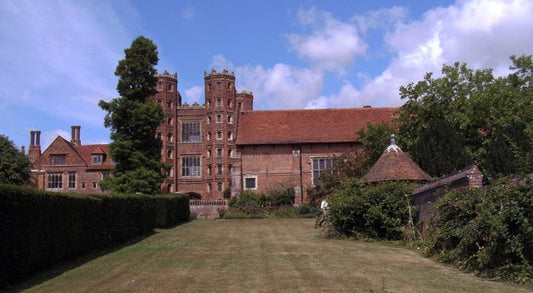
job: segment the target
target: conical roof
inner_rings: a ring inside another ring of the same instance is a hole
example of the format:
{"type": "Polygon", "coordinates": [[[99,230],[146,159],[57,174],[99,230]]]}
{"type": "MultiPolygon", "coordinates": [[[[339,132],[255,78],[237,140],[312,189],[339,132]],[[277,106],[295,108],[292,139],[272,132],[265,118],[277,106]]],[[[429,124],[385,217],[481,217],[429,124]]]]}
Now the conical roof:
{"type": "Polygon", "coordinates": [[[394,133],[391,137],[391,144],[386,149],[382,155],[363,178],[364,182],[400,181],[433,181],[432,177],[425,172],[411,159],[396,145],[394,133]]]}

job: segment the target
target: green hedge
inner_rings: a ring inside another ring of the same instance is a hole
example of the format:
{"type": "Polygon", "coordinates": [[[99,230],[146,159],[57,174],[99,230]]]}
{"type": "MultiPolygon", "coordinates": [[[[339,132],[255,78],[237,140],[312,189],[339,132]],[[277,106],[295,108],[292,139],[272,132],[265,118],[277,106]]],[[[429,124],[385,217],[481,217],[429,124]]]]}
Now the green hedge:
{"type": "Polygon", "coordinates": [[[160,195],[156,196],[157,215],[157,219],[156,223],[158,228],[163,228],[175,225],[189,220],[190,216],[189,196],[185,194],[169,194],[167,195],[160,195]]]}
{"type": "Polygon", "coordinates": [[[85,195],[45,192],[16,186],[0,185],[0,260],[0,287],[28,276],[32,273],[51,266],[61,261],[73,258],[95,250],[105,248],[143,234],[151,232],[156,226],[161,227],[169,226],[188,219],[189,215],[187,196],[117,195],[85,195]]]}

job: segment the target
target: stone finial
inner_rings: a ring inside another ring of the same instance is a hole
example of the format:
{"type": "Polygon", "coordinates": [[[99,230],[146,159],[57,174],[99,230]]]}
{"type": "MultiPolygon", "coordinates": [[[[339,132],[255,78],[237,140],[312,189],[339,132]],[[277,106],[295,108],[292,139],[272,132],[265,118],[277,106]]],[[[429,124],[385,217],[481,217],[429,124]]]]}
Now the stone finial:
{"type": "Polygon", "coordinates": [[[391,150],[395,152],[401,151],[401,150],[396,144],[395,134],[391,134],[390,139],[390,145],[386,148],[385,152],[387,153],[391,151],[391,150]]]}

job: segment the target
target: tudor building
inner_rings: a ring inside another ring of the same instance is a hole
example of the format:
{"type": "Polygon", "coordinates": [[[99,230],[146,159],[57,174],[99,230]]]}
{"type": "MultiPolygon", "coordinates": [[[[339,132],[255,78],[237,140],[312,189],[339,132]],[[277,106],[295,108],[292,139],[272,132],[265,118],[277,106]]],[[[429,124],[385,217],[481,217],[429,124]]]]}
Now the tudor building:
{"type": "MultiPolygon", "coordinates": [[[[162,160],[170,166],[161,187],[162,193],[189,193],[191,198],[212,200],[223,198],[225,191],[234,195],[246,189],[263,192],[281,185],[294,187],[296,192],[295,203],[306,202],[308,189],[321,171],[331,165],[335,156],[363,148],[355,133],[368,124],[390,123],[397,108],[373,108],[369,107],[344,109],[253,111],[253,93],[245,91],[236,92],[234,74],[227,71],[218,72],[214,70],[209,73],[204,72],[205,99],[203,105],[196,103],[189,105],[182,102],[178,87],[178,75],[165,72],[158,75],[157,92],[152,101],[161,105],[166,115],[165,122],[157,128],[157,137],[162,140],[162,160]]],[[[75,127],[70,143],[59,136],[42,155],[35,142],[39,140],[37,131],[32,132],[29,155],[34,163],[34,178],[40,178],[39,187],[43,189],[60,190],[51,186],[52,174],[62,172],[62,186],[68,185],[76,174],[76,192],[93,192],[86,185],[94,186],[93,181],[83,180],[84,176],[99,176],[100,181],[114,166],[108,154],[108,145],[93,145],[81,146],[79,127],[75,127]],[[52,165],[52,158],[66,153],[66,160],[52,165]],[[100,153],[103,159],[101,165],[91,159],[100,153]],[[76,162],[72,160],[76,152],[80,154],[76,162]],[[85,182],[85,189],[77,188],[85,182]],[[73,163],[79,168],[74,171],[73,163]],[[64,152],[70,148],[73,152],[64,152]]],[[[61,191],[71,190],[63,187],[61,191]]]]}

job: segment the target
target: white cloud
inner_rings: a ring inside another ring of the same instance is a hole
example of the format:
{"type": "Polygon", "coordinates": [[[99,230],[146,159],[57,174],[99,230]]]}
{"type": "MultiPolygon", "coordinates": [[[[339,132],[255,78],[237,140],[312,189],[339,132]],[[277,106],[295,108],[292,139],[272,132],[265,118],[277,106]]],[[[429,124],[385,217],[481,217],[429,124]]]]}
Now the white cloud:
{"type": "MultiPolygon", "coordinates": [[[[78,120],[88,123],[101,125],[103,114],[97,104],[100,99],[108,100],[117,95],[115,90],[116,80],[113,73],[118,60],[122,58],[123,47],[131,41],[125,32],[124,26],[111,4],[103,3],[60,1],[29,1],[19,0],[13,1],[5,0],[0,8],[0,39],[3,45],[0,60],[1,67],[10,69],[0,72],[0,79],[14,86],[0,89],[0,98],[9,97],[11,104],[21,104],[55,116],[78,120]]],[[[131,12],[125,4],[121,6],[122,12],[126,11],[131,12]]],[[[136,15],[132,13],[127,16],[136,15]]]]}
{"type": "Polygon", "coordinates": [[[214,69],[221,73],[222,70],[226,70],[230,71],[234,70],[235,66],[221,54],[216,54],[218,55],[213,56],[211,62],[209,66],[212,69],[214,69]]]}
{"type": "Polygon", "coordinates": [[[245,90],[253,91],[255,101],[264,104],[268,104],[270,108],[283,109],[288,109],[301,108],[306,105],[306,101],[311,97],[317,97],[322,89],[323,85],[323,79],[322,72],[315,70],[303,68],[297,68],[281,63],[277,63],[273,68],[265,69],[260,66],[250,67],[252,66],[245,66],[237,69],[237,78],[245,90]]]}
{"type": "Polygon", "coordinates": [[[400,25],[392,32],[386,35],[385,39],[390,49],[395,55],[388,66],[381,74],[370,81],[361,89],[361,95],[368,104],[381,105],[401,105],[399,94],[399,87],[422,79],[426,72],[433,72],[438,76],[444,64],[452,64],[457,61],[466,63],[469,67],[477,69],[488,68],[493,68],[495,73],[500,75],[507,74],[510,63],[509,56],[514,55],[530,54],[533,47],[533,2],[518,0],[512,1],[482,0],[474,1],[461,1],[457,4],[444,8],[437,8],[427,11],[421,19],[413,22],[400,25]]]}
{"type": "Polygon", "coordinates": [[[203,104],[203,100],[201,99],[204,92],[204,87],[200,86],[194,86],[189,88],[184,91],[185,95],[185,97],[183,101],[182,100],[183,103],[188,102],[186,103],[191,104],[195,102],[198,102],[199,104],[203,104]]]}
{"type": "Polygon", "coordinates": [[[387,29],[395,25],[403,20],[407,16],[407,11],[405,7],[394,6],[394,7],[383,9],[371,11],[368,12],[363,15],[355,15],[352,19],[357,25],[357,27],[361,33],[365,33],[371,29],[387,29]]]}
{"type": "Polygon", "coordinates": [[[299,10],[299,21],[305,25],[318,25],[319,29],[315,30],[311,35],[305,35],[291,34],[286,36],[292,48],[302,57],[309,60],[321,69],[328,70],[338,70],[342,72],[344,68],[352,64],[357,56],[365,53],[368,46],[358,34],[356,27],[348,23],[341,22],[335,19],[328,13],[312,9],[308,10],[299,10]]]}

